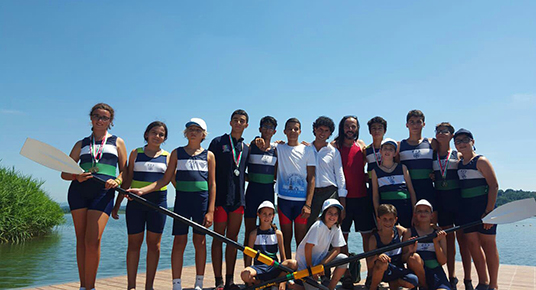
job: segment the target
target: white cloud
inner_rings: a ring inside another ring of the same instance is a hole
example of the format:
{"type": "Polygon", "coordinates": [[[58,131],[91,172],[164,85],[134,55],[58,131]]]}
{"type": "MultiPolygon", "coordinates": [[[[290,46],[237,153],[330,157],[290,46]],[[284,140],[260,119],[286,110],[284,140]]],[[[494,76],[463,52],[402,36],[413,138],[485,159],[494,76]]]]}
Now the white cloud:
{"type": "Polygon", "coordinates": [[[0,114],[5,115],[24,115],[25,113],[25,112],[17,110],[4,109],[0,109],[0,114]]]}

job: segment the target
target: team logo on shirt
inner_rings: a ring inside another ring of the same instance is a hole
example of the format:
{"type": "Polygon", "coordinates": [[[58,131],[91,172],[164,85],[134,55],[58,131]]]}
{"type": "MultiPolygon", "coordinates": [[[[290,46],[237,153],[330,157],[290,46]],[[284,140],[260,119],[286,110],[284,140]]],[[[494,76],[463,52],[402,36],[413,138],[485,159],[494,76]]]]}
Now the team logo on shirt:
{"type": "Polygon", "coordinates": [[[225,152],[230,152],[230,146],[225,144],[226,145],[222,145],[222,151],[225,152]]]}
{"type": "Polygon", "coordinates": [[[461,179],[467,179],[467,170],[465,169],[460,169],[462,170],[458,170],[460,171],[458,172],[461,179]]]}
{"type": "Polygon", "coordinates": [[[420,157],[421,155],[421,153],[419,149],[416,149],[412,151],[413,155],[414,158],[416,159],[420,157]]]}
{"type": "Polygon", "coordinates": [[[387,176],[387,178],[390,184],[393,185],[395,184],[395,177],[393,176],[387,176]]]}
{"type": "Polygon", "coordinates": [[[264,155],[261,157],[261,162],[264,164],[268,164],[270,161],[270,156],[264,155]]]}
{"type": "Polygon", "coordinates": [[[147,170],[150,171],[155,171],[155,165],[151,163],[147,163],[146,166],[147,166],[147,170]]]}

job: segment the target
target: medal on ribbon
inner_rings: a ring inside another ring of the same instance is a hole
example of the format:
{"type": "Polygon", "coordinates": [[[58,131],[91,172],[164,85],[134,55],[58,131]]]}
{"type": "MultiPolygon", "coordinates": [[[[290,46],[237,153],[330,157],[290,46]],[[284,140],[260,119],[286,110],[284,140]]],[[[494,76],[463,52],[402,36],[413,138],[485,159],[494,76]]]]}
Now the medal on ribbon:
{"type": "Polygon", "coordinates": [[[108,136],[107,132],[101,141],[101,145],[97,148],[94,136],[93,135],[91,136],[90,149],[90,153],[92,160],[92,166],[88,171],[91,173],[97,173],[99,170],[98,166],[97,166],[102,156],[103,152],[104,144],[105,146],[108,136]]]}
{"type": "Polygon", "coordinates": [[[371,145],[373,152],[373,156],[374,154],[375,161],[378,167],[380,166],[381,162],[381,155],[379,151],[377,153],[375,150],[374,145],[371,145]]]}
{"type": "Polygon", "coordinates": [[[442,180],[441,186],[444,187],[445,187],[447,186],[447,182],[446,178],[447,170],[449,164],[449,160],[451,155],[451,151],[449,148],[444,164],[443,163],[441,158],[438,153],[437,156],[437,160],[440,170],[440,172],[442,180]]]}
{"type": "MultiPolygon", "coordinates": [[[[232,139],[231,135],[229,135],[230,144],[232,149],[232,153],[234,164],[235,162],[236,167],[233,172],[236,177],[237,175],[237,178],[240,174],[239,167],[242,156],[242,151],[239,152],[237,157],[237,153],[234,145],[232,139]]],[[[242,145],[243,148],[243,142],[241,145],[242,145]]]]}

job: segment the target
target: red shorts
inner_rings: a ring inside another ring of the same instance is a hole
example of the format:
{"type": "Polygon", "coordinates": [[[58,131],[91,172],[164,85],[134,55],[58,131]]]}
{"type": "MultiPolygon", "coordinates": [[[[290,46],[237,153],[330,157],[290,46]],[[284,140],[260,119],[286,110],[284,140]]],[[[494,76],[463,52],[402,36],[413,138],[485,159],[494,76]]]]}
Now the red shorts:
{"type": "MultiPolygon", "coordinates": [[[[214,223],[225,222],[227,222],[228,218],[228,213],[225,207],[221,206],[217,206],[214,213],[214,223]]],[[[233,211],[231,212],[233,213],[243,215],[244,213],[244,208],[245,207],[241,206],[240,207],[233,211]]]]}

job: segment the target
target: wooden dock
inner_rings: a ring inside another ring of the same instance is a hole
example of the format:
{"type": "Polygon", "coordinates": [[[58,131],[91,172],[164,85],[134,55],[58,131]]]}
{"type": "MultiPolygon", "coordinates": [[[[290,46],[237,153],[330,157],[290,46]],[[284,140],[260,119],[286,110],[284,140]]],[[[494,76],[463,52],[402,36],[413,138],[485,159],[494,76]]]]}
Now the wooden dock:
{"type": "MultiPolygon", "coordinates": [[[[504,290],[532,290],[536,289],[536,267],[527,266],[505,265],[501,265],[499,272],[499,289],[504,290]]],[[[124,290],[127,286],[127,276],[97,279],[96,289],[124,290]]],[[[154,285],[154,289],[171,289],[171,269],[158,271],[157,273],[154,285]]],[[[183,268],[182,283],[184,289],[193,289],[195,278],[195,267],[192,266],[183,268]]],[[[26,289],[58,290],[59,289],[67,290],[71,289],[76,290],[80,288],[78,282],[73,282],[69,283],[54,285],[26,289]]],[[[207,263],[204,285],[206,290],[214,288],[214,278],[212,272],[212,265],[207,263]]],[[[363,279],[360,283],[355,284],[354,289],[366,289],[363,284],[366,276],[366,272],[364,260],[361,260],[362,270],[361,275],[363,279]]],[[[460,281],[458,285],[458,289],[463,289],[463,275],[461,263],[457,262],[456,268],[457,276],[460,281]]],[[[235,283],[241,282],[239,274],[242,269],[242,260],[238,260],[235,272],[235,283]]],[[[137,279],[137,289],[144,289],[145,273],[139,273],[137,279]]],[[[477,276],[473,266],[473,283],[476,287],[477,276]]]]}

